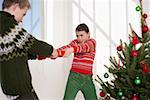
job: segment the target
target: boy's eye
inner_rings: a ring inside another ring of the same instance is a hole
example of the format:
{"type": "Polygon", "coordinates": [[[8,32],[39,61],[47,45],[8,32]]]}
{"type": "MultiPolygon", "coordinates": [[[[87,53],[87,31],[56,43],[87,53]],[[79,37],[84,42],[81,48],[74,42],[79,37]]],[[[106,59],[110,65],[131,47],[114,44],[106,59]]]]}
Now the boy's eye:
{"type": "Polygon", "coordinates": [[[78,35],[75,36],[78,37],[78,35]]]}
{"type": "Polygon", "coordinates": [[[79,35],[82,36],[84,35],[79,35]]]}

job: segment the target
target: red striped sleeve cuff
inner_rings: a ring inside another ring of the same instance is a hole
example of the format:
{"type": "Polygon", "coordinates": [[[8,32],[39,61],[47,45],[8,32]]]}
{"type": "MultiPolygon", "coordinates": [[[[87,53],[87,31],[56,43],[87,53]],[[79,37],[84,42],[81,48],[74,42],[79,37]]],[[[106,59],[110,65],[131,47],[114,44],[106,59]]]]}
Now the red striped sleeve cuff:
{"type": "Polygon", "coordinates": [[[63,57],[65,53],[65,51],[63,50],[57,50],[58,56],[59,57],[63,57]]]}

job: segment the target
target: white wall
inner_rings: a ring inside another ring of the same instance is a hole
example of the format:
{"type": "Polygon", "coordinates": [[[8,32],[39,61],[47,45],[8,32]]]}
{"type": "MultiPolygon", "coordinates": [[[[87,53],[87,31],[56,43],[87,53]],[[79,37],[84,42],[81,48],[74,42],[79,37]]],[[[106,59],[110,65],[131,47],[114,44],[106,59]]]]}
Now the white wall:
{"type": "Polygon", "coordinates": [[[144,11],[144,13],[145,11],[148,16],[148,18],[146,20],[149,27],[150,27],[150,0],[144,0],[144,4],[143,5],[145,6],[144,11]]]}
{"type": "MultiPolygon", "coordinates": [[[[50,100],[48,99],[57,100],[62,100],[64,93],[66,83],[69,72],[71,66],[72,56],[68,57],[70,58],[59,58],[55,60],[45,59],[47,60],[41,61],[30,61],[30,68],[33,78],[33,84],[36,90],[38,95],[41,100],[50,100]]],[[[71,33],[72,25],[71,21],[69,20],[71,17],[71,13],[68,13],[72,10],[67,8],[70,6],[70,2],[67,0],[54,0],[54,2],[50,1],[47,1],[53,3],[53,11],[52,15],[47,15],[47,17],[49,16],[53,16],[53,24],[52,22],[53,31],[52,35],[50,33],[46,32],[45,36],[51,36],[53,37],[45,37],[45,40],[50,43],[56,48],[60,47],[68,43],[71,39],[71,35],[68,34],[71,33]],[[48,39],[52,39],[54,41],[52,41],[48,39]]],[[[47,29],[49,27],[48,25],[47,29]]],[[[45,22],[47,21],[46,19],[45,22]]]]}

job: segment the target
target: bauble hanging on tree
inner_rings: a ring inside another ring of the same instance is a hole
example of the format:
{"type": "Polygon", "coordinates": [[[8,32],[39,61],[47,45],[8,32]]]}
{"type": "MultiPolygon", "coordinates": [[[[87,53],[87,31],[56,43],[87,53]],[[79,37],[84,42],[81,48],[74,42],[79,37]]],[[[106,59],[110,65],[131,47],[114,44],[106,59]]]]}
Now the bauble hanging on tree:
{"type": "Polygon", "coordinates": [[[106,78],[110,77],[109,76],[108,73],[105,73],[104,76],[106,78]]]}
{"type": "Polygon", "coordinates": [[[150,71],[150,70],[147,66],[143,66],[142,71],[145,73],[149,73],[150,71]]]}
{"type": "Polygon", "coordinates": [[[120,98],[121,97],[123,96],[123,93],[120,89],[117,94],[120,98]]]}
{"type": "Polygon", "coordinates": [[[136,85],[140,85],[141,83],[141,79],[139,77],[136,77],[135,81],[134,79],[134,82],[136,85]]]}
{"type": "Polygon", "coordinates": [[[138,100],[138,98],[136,94],[135,93],[132,97],[132,100],[138,100]]]}
{"type": "Polygon", "coordinates": [[[106,95],[104,91],[103,90],[99,93],[100,97],[105,97],[105,95],[106,95]]]}
{"type": "Polygon", "coordinates": [[[131,53],[132,58],[133,57],[137,57],[138,56],[138,52],[136,50],[132,50],[131,53]]]}
{"type": "Polygon", "coordinates": [[[123,48],[122,45],[118,45],[120,46],[117,46],[116,50],[117,48],[117,51],[122,51],[123,48]]]}
{"type": "Polygon", "coordinates": [[[149,29],[147,25],[143,25],[145,26],[142,26],[142,33],[147,33],[149,29]]]}
{"type": "Polygon", "coordinates": [[[135,45],[139,43],[138,38],[135,36],[133,36],[132,39],[132,44],[135,45]]]}
{"type": "Polygon", "coordinates": [[[140,66],[143,72],[145,73],[149,73],[150,72],[150,68],[148,68],[148,65],[144,62],[146,61],[141,61],[140,64],[140,66]]]}
{"type": "Polygon", "coordinates": [[[142,8],[138,5],[136,8],[136,11],[140,11],[141,9],[142,8]]]}
{"type": "Polygon", "coordinates": [[[145,13],[144,12],[143,16],[145,19],[149,16],[145,13]]]}

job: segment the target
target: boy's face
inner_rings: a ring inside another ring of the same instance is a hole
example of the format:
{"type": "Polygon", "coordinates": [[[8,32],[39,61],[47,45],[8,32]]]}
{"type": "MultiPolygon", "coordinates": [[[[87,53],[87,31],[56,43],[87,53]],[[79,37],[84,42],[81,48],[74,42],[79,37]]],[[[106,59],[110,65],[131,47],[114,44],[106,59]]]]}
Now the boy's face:
{"type": "Polygon", "coordinates": [[[82,43],[89,39],[90,35],[89,31],[88,33],[84,31],[76,31],[77,42],[78,41],[80,43],[82,43]]]}
{"type": "Polygon", "coordinates": [[[15,18],[18,22],[21,22],[24,16],[25,16],[28,9],[27,7],[21,9],[18,4],[14,10],[14,14],[15,18]]]}

